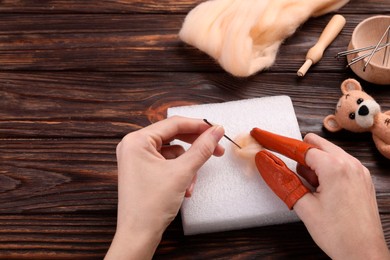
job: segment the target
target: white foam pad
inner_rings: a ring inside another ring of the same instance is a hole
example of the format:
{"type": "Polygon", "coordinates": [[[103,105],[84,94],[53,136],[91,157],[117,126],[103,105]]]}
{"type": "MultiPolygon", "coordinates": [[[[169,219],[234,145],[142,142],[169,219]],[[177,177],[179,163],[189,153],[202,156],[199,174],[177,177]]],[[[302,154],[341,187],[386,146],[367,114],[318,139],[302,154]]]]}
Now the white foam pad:
{"type": "MultiPolygon", "coordinates": [[[[263,180],[255,167],[244,167],[242,159],[235,156],[233,144],[224,138],[220,142],[225,148],[225,154],[221,157],[213,157],[198,171],[198,178],[191,198],[185,198],[181,210],[183,227],[185,235],[238,229],[282,223],[293,222],[299,220],[294,211],[290,211],[287,207],[272,191],[263,180]]],[[[276,96],[212,104],[168,108],[168,116],[178,115],[195,118],[205,118],[209,121],[224,126],[225,134],[234,139],[239,134],[248,133],[255,127],[301,140],[301,135],[291,99],[287,96],[276,96]]],[[[285,157],[277,154],[287,165],[295,173],[296,162],[285,157]]],[[[189,145],[181,142],[176,142],[188,149],[189,145]]]]}

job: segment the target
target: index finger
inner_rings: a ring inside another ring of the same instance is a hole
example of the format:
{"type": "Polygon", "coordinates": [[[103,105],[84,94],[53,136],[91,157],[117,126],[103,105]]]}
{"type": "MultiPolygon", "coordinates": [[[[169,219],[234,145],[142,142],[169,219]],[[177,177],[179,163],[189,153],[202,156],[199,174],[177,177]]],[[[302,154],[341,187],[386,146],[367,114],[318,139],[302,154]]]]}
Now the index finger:
{"type": "MultiPolygon", "coordinates": [[[[314,174],[318,175],[316,169],[320,169],[323,167],[331,167],[331,162],[329,158],[329,153],[336,156],[345,153],[341,148],[337,146],[323,138],[313,133],[309,133],[304,137],[303,141],[316,147],[313,149],[309,149],[305,156],[305,162],[308,167],[314,172],[314,174]]],[[[309,173],[305,175],[310,175],[309,173]]]]}
{"type": "Polygon", "coordinates": [[[348,154],[343,150],[343,149],[327,140],[315,134],[311,133],[308,133],[304,138],[304,142],[311,144],[323,151],[324,151],[336,156],[344,156],[348,154]]]}
{"type": "Polygon", "coordinates": [[[172,140],[175,136],[185,134],[201,134],[210,127],[200,119],[189,118],[178,116],[173,116],[166,119],[153,124],[148,126],[144,128],[144,131],[148,131],[151,136],[155,141],[159,143],[168,141],[172,140]]]}
{"type": "Polygon", "coordinates": [[[306,163],[315,174],[320,178],[320,175],[327,174],[331,175],[336,174],[341,171],[336,168],[338,167],[342,167],[351,163],[358,162],[356,158],[346,152],[340,147],[319,136],[315,134],[309,134],[305,136],[304,141],[311,144],[316,146],[318,148],[310,149],[307,153],[305,159],[306,163]]]}
{"type": "Polygon", "coordinates": [[[319,171],[317,170],[321,169],[325,169],[331,167],[332,167],[332,160],[328,152],[321,150],[317,148],[311,148],[306,154],[305,161],[307,166],[318,176],[319,171]]]}

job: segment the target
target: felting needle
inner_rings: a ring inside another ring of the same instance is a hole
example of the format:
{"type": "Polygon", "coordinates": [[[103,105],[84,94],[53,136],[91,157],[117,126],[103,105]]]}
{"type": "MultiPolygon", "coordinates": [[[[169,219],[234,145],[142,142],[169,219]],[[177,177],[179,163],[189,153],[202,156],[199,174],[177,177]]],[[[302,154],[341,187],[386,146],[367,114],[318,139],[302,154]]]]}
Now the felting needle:
{"type": "MultiPolygon", "coordinates": [[[[224,137],[234,144],[239,148],[242,149],[242,147],[240,146],[230,138],[226,135],[224,135],[224,137]]],[[[203,119],[204,122],[210,126],[214,126],[206,119],[203,119]]]]}
{"type": "MultiPolygon", "coordinates": [[[[352,59],[351,58],[350,64],[349,62],[346,66],[347,68],[359,61],[371,55],[371,53],[368,53],[361,56],[358,56],[352,59]]],[[[390,43],[386,43],[388,44],[380,45],[382,46],[377,49],[377,52],[383,49],[388,47],[389,45],[390,47],[390,43]]]]}
{"type": "MultiPolygon", "coordinates": [[[[386,45],[386,47],[383,59],[383,65],[385,65],[386,58],[387,58],[386,67],[387,65],[389,60],[388,58],[387,51],[388,53],[388,48],[386,45]]],[[[388,46],[390,39],[390,31],[388,28],[387,37],[386,43],[388,46]]]]}
{"type": "MultiPolygon", "coordinates": [[[[355,53],[364,51],[373,49],[377,46],[374,45],[372,46],[356,49],[350,50],[339,52],[335,57],[337,58],[351,54],[353,54],[355,53]]],[[[382,49],[382,47],[385,47],[390,45],[390,43],[386,43],[388,44],[383,44],[379,46],[378,50],[379,52],[379,49],[382,49]]]]}
{"type": "Polygon", "coordinates": [[[376,52],[380,44],[390,29],[390,26],[388,26],[381,38],[377,44],[375,48],[372,52],[368,59],[364,65],[363,70],[363,72],[365,72],[366,68],[371,60],[373,56],[376,52]]]}

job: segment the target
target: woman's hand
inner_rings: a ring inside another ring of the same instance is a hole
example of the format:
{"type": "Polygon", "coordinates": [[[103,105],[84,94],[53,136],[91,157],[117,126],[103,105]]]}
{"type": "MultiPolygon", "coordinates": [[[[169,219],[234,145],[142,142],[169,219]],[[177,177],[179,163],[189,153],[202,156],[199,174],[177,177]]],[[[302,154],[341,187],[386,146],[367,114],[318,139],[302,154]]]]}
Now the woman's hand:
{"type": "Polygon", "coordinates": [[[304,223],[315,242],[333,259],[390,259],[390,255],[385,241],[377,206],[375,190],[369,171],[356,159],[337,146],[314,134],[309,134],[304,138],[305,142],[312,144],[320,149],[310,149],[307,153],[305,160],[310,169],[300,166],[297,171],[314,185],[318,186],[316,192],[306,194],[294,205],[294,209],[304,223]]]}
{"type": "Polygon", "coordinates": [[[161,239],[162,234],[177,214],[185,196],[190,196],[193,188],[197,172],[200,168],[213,154],[217,156],[223,155],[224,150],[218,143],[225,132],[221,126],[210,127],[201,120],[175,116],[151,125],[124,137],[117,147],[118,175],[118,211],[117,230],[112,244],[106,258],[110,259],[131,258],[143,259],[152,257],[161,239]],[[180,145],[163,145],[175,139],[179,139],[192,144],[187,152],[180,145]]]}

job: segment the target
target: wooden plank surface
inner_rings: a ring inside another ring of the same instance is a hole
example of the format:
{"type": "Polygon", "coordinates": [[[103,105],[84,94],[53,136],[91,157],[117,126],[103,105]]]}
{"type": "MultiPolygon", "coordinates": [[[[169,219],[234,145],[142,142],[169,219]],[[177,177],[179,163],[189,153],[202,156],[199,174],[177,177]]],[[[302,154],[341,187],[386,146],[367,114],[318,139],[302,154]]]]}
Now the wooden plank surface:
{"type": "MultiPolygon", "coordinates": [[[[225,73],[135,73],[113,72],[109,73],[59,72],[5,72],[0,74],[0,91],[2,98],[0,105],[0,137],[89,137],[121,137],[130,132],[166,117],[167,107],[193,104],[214,103],[250,98],[278,95],[287,95],[291,97],[297,114],[301,130],[305,133],[310,131],[322,134],[322,120],[327,115],[333,113],[338,99],[341,95],[340,82],[347,77],[353,77],[352,73],[316,73],[312,72],[302,79],[297,79],[296,73],[266,73],[246,79],[234,78],[225,73]]],[[[385,88],[362,83],[366,91],[377,99],[384,110],[390,110],[390,100],[385,94],[389,91],[385,88]]]]}
{"type": "MultiPolygon", "coordinates": [[[[339,84],[345,79],[355,75],[345,68],[345,60],[333,58],[336,53],[346,49],[353,29],[362,19],[379,14],[390,14],[390,2],[386,0],[353,0],[339,11],[347,18],[347,25],[336,40],[325,53],[323,60],[312,68],[304,79],[297,79],[295,72],[302,64],[307,51],[315,42],[332,15],[311,19],[304,24],[281,46],[274,66],[262,73],[243,79],[233,77],[224,72],[210,57],[179,41],[177,35],[186,13],[202,1],[141,0],[133,1],[0,1],[0,259],[102,259],[115,232],[117,193],[115,146],[124,135],[165,117],[167,107],[183,105],[212,103],[275,95],[289,95],[292,99],[302,133],[314,132],[334,142],[359,159],[371,172],[375,187],[386,240],[390,245],[390,162],[378,153],[369,134],[329,133],[322,128],[322,119],[333,111],[340,95],[339,84]]],[[[307,258],[323,259],[327,257],[313,242],[302,223],[297,223],[186,237],[182,235],[181,220],[179,216],[168,229],[156,253],[156,259],[307,258]]],[[[388,86],[376,86],[362,81],[363,88],[377,100],[384,110],[390,110],[390,95],[388,86]]]]}
{"type": "MultiPolygon", "coordinates": [[[[101,259],[110,243],[115,229],[116,221],[114,214],[77,214],[26,215],[0,215],[0,225],[4,228],[0,229],[0,245],[1,259],[37,258],[42,259],[101,259]]],[[[327,259],[326,255],[314,244],[302,223],[296,223],[234,231],[184,237],[182,233],[180,217],[169,226],[157,251],[154,259],[229,259],[233,258],[248,259],[276,258],[313,259],[327,259]],[[289,233],[294,235],[286,235],[286,229],[289,233]]],[[[386,231],[390,225],[389,215],[384,215],[381,219],[386,231]]],[[[387,230],[386,237],[390,236],[387,230]]]]}
{"type": "MultiPolygon", "coordinates": [[[[36,140],[30,139],[15,139],[0,143],[1,174],[0,179],[0,214],[31,213],[59,213],[83,211],[91,211],[96,212],[116,209],[117,189],[117,183],[115,148],[119,140],[111,139],[88,140],[80,139],[40,139],[36,140]]],[[[375,154],[375,148],[368,137],[367,140],[360,141],[358,145],[351,144],[351,140],[344,141],[338,140],[335,141],[350,153],[359,158],[362,162],[371,172],[378,197],[378,202],[383,206],[382,211],[387,214],[390,210],[390,199],[388,195],[390,191],[390,178],[388,178],[389,160],[382,159],[379,154],[375,154]],[[373,155],[367,152],[367,148],[373,151],[373,155]]]]}
{"type": "MultiPolygon", "coordinates": [[[[22,1],[4,0],[1,1],[0,12],[5,13],[48,13],[46,12],[55,13],[133,13],[186,13],[198,4],[205,1],[199,0],[184,0],[180,1],[164,0],[150,0],[146,1],[138,0],[125,1],[117,0],[106,0],[95,3],[88,0],[67,0],[33,1],[22,1]]],[[[355,14],[366,13],[382,13],[388,10],[388,0],[351,0],[352,3],[342,8],[342,13],[351,13],[355,14]]]]}
{"type": "MultiPolygon", "coordinates": [[[[109,15],[99,14],[22,14],[5,14],[0,16],[0,70],[78,70],[101,71],[125,71],[132,72],[149,71],[222,72],[221,68],[207,55],[179,41],[177,34],[184,19],[185,15],[167,15],[137,14],[133,15],[113,14],[109,15]]],[[[300,29],[281,46],[276,62],[268,71],[285,72],[296,72],[303,63],[307,50],[315,44],[322,30],[330,20],[331,14],[307,21],[300,29]]],[[[311,68],[311,71],[335,71],[339,72],[345,70],[345,59],[337,60],[333,57],[339,52],[346,50],[352,32],[357,24],[373,14],[364,14],[358,15],[346,14],[347,24],[340,35],[327,50],[321,62],[311,68]]]]}

